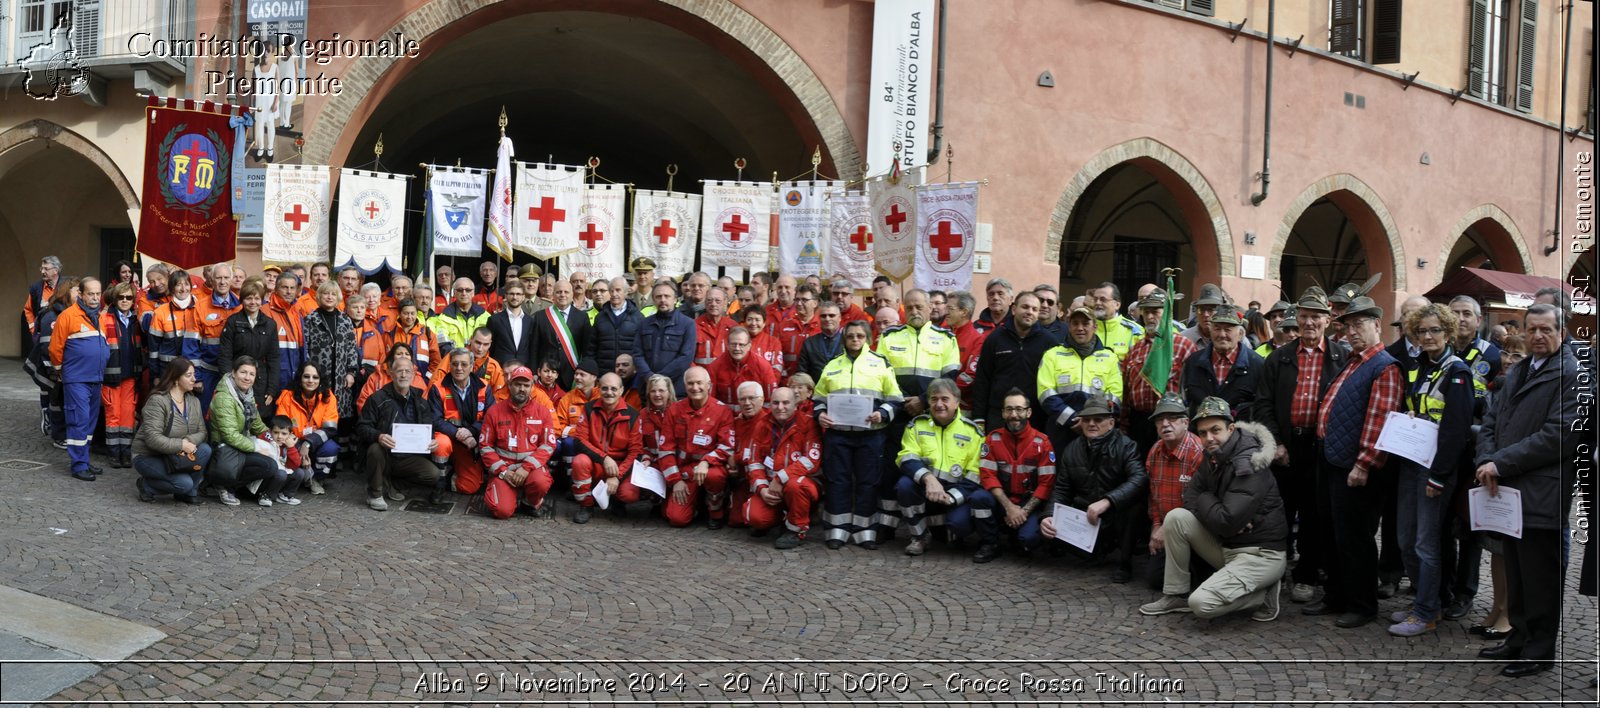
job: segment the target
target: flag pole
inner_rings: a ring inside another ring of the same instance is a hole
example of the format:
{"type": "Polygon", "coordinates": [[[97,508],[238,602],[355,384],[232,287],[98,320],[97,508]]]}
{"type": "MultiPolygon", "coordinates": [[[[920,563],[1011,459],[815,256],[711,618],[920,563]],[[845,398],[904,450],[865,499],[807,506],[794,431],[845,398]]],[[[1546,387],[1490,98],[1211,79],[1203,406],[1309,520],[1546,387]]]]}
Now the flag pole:
{"type": "MultiPolygon", "coordinates": [[[[499,132],[500,141],[503,142],[506,136],[506,129],[509,122],[506,108],[503,104],[501,111],[497,121],[499,132]]],[[[505,254],[496,253],[500,256],[507,262],[507,265],[514,263],[513,257],[505,254]]],[[[497,142],[497,148],[501,144],[497,142]]]]}

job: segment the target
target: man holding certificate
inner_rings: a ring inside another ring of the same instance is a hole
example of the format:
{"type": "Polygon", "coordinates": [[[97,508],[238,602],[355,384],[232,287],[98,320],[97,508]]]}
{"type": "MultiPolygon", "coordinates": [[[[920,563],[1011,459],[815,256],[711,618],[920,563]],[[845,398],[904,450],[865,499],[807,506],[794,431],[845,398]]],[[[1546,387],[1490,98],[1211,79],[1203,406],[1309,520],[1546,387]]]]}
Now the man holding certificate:
{"type": "Polygon", "coordinates": [[[362,407],[358,424],[358,437],[366,449],[366,467],[368,479],[368,507],[378,511],[388,510],[385,496],[394,501],[403,501],[406,497],[394,487],[395,477],[405,477],[417,484],[431,486],[440,478],[441,468],[429,456],[438,446],[431,433],[434,420],[434,410],[425,391],[414,386],[415,365],[408,353],[402,350],[395,353],[388,364],[392,381],[371,396],[362,407]],[[426,426],[426,448],[418,450],[403,446],[401,438],[407,429],[397,430],[397,426],[426,426]]]}

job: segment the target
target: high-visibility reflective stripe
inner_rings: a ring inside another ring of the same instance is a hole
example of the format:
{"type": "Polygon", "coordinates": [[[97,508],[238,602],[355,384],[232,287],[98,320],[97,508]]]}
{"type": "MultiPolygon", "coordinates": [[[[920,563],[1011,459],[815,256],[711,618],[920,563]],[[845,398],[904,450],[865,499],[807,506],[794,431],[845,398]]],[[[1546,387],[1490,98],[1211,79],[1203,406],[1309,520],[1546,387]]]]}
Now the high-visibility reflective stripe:
{"type": "Polygon", "coordinates": [[[876,541],[876,532],[871,529],[865,529],[860,531],[850,534],[849,539],[858,544],[876,541]]]}
{"type": "Polygon", "coordinates": [[[825,540],[829,540],[846,541],[850,539],[850,535],[844,528],[828,528],[825,533],[825,540]]]}
{"type": "Polygon", "coordinates": [[[973,509],[972,514],[974,518],[991,518],[993,514],[992,510],[988,509],[973,509]]]}
{"type": "Polygon", "coordinates": [[[824,512],[822,516],[824,522],[832,526],[842,526],[849,525],[852,521],[852,516],[848,514],[832,514],[824,512]]]}

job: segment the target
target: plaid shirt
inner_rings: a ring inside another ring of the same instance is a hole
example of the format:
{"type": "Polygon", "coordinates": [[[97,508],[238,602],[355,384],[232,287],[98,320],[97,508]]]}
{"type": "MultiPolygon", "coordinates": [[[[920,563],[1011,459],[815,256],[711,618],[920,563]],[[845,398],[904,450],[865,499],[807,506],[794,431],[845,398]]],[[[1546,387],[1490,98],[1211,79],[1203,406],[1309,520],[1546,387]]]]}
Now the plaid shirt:
{"type": "MultiPolygon", "coordinates": [[[[1389,413],[1399,409],[1404,391],[1398,366],[1390,366],[1383,369],[1374,380],[1370,392],[1358,448],[1360,450],[1352,469],[1367,472],[1380,466],[1387,460],[1387,453],[1378,451],[1376,445],[1389,413]]],[[[1322,404],[1318,419],[1318,438],[1325,437],[1327,420],[1334,401],[1343,383],[1349,375],[1383,349],[1382,345],[1375,345],[1362,352],[1352,355],[1346,367],[1331,384],[1322,404]]]]}
{"type": "MultiPolygon", "coordinates": [[[[1121,363],[1127,409],[1147,413],[1153,411],[1160,397],[1142,376],[1141,372],[1154,340],[1152,336],[1146,336],[1133,344],[1121,363]]],[[[1187,338],[1174,336],[1172,372],[1168,379],[1167,393],[1180,393],[1180,375],[1184,361],[1197,349],[1195,343],[1187,338]]]]}
{"type": "Polygon", "coordinates": [[[1170,451],[1165,442],[1159,441],[1151,447],[1146,460],[1150,483],[1149,513],[1154,526],[1162,524],[1166,513],[1183,505],[1182,495],[1184,487],[1198,469],[1203,459],[1203,446],[1199,437],[1192,433],[1185,433],[1185,437],[1176,451],[1170,451]]]}
{"type": "Polygon", "coordinates": [[[1319,390],[1320,378],[1327,349],[1326,339],[1319,339],[1315,347],[1307,348],[1301,339],[1296,353],[1297,361],[1297,376],[1294,393],[1291,401],[1290,420],[1292,426],[1299,428],[1308,428],[1316,425],[1318,421],[1319,390]]]}
{"type": "Polygon", "coordinates": [[[1213,347],[1212,362],[1214,375],[1219,386],[1225,384],[1237,359],[1242,343],[1229,353],[1222,353],[1213,347]]]}

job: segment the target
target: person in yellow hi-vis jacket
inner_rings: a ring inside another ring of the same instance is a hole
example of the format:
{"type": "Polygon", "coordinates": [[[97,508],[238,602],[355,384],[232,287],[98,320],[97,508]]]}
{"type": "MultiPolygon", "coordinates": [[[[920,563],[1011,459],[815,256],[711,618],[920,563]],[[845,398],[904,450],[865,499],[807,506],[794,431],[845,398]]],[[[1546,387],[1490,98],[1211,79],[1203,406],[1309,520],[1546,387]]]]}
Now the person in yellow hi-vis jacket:
{"type": "Polygon", "coordinates": [[[1090,309],[1081,307],[1070,312],[1068,319],[1068,341],[1047,351],[1042,359],[1036,378],[1038,398],[1046,413],[1047,421],[1046,432],[1056,450],[1063,449],[1076,435],[1075,426],[1077,415],[1092,395],[1102,395],[1114,410],[1119,407],[1123,391],[1123,382],[1118,357],[1101,343],[1095,333],[1095,319],[1090,309]]]}
{"type": "Polygon", "coordinates": [[[997,502],[991,493],[980,486],[980,461],[985,438],[982,428],[959,413],[960,397],[958,387],[949,379],[935,379],[928,386],[929,413],[916,417],[906,428],[901,440],[898,460],[901,474],[896,486],[900,510],[913,535],[905,553],[913,556],[925,553],[930,537],[926,518],[929,511],[942,514],[946,525],[960,538],[978,530],[981,556],[992,553],[997,545],[998,532],[994,511],[997,502]]]}
{"type": "Polygon", "coordinates": [[[844,352],[826,365],[814,391],[814,410],[824,431],[824,507],[825,545],[835,551],[850,541],[870,551],[878,547],[877,535],[871,525],[878,495],[876,491],[881,474],[885,429],[899,411],[903,401],[893,368],[885,358],[869,350],[870,327],[865,321],[853,321],[843,329],[844,352]],[[865,420],[844,420],[829,411],[829,396],[833,394],[853,395],[871,398],[872,409],[865,420]]]}

